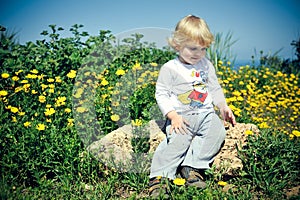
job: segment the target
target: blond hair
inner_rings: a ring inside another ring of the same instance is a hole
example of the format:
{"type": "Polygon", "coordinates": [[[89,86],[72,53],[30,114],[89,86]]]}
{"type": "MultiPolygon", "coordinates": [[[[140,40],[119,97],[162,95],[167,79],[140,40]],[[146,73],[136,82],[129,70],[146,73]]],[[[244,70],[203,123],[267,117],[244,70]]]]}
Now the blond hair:
{"type": "Polygon", "coordinates": [[[202,46],[209,47],[214,40],[214,36],[213,35],[210,31],[208,26],[206,22],[202,19],[193,15],[188,15],[179,21],[176,26],[175,30],[172,36],[168,40],[170,46],[176,50],[184,44],[188,42],[195,42],[202,46]]]}

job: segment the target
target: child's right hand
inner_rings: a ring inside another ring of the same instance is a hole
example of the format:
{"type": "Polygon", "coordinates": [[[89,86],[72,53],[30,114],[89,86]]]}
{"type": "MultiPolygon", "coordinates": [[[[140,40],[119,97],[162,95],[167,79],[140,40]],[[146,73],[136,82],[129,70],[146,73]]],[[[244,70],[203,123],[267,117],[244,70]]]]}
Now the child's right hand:
{"type": "Polygon", "coordinates": [[[171,135],[174,130],[175,132],[176,133],[187,134],[187,128],[186,126],[190,124],[180,115],[178,115],[176,111],[172,111],[167,114],[168,119],[172,120],[171,121],[171,125],[170,132],[171,135]]]}

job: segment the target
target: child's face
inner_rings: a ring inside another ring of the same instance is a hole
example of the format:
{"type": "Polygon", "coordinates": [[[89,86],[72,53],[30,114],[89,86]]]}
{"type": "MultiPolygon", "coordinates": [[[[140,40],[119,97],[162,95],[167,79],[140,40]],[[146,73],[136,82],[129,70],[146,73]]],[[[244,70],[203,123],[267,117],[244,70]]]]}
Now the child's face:
{"type": "Polygon", "coordinates": [[[207,48],[203,46],[195,44],[189,43],[188,43],[179,48],[179,56],[181,60],[183,63],[192,64],[192,65],[198,63],[206,54],[206,50],[207,48]]]}

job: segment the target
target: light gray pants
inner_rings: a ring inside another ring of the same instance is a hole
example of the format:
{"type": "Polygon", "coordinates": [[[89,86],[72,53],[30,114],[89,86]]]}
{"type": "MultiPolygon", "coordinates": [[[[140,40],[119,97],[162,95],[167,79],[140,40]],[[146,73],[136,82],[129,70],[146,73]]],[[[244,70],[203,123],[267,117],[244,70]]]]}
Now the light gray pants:
{"type": "Polygon", "coordinates": [[[155,152],[152,161],[150,174],[150,178],[158,176],[166,177],[172,179],[176,179],[176,171],[179,166],[187,166],[199,169],[208,169],[219,151],[225,139],[226,132],[222,122],[216,114],[210,110],[204,110],[203,112],[195,114],[187,114],[182,116],[188,121],[189,125],[187,128],[188,132],[187,134],[176,134],[174,131],[171,135],[170,132],[171,123],[169,120],[166,128],[167,135],[166,139],[161,142],[155,152]]]}

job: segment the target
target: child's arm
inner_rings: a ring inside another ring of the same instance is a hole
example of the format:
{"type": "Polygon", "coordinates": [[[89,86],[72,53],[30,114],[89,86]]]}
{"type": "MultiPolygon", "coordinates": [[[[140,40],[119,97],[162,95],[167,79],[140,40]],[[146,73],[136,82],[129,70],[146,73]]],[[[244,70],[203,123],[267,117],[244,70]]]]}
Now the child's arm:
{"type": "Polygon", "coordinates": [[[173,130],[177,133],[185,133],[186,129],[187,121],[182,118],[182,116],[178,115],[178,114],[173,106],[172,95],[172,85],[174,84],[177,71],[174,68],[176,67],[166,64],[161,67],[158,79],[156,85],[156,90],[155,95],[157,103],[161,111],[164,116],[171,120],[171,124],[170,135],[173,131],[173,130]]]}
{"type": "Polygon", "coordinates": [[[163,115],[166,116],[170,111],[175,110],[171,99],[172,93],[172,85],[174,81],[172,77],[173,77],[173,73],[174,73],[171,67],[165,64],[161,67],[158,78],[156,83],[156,87],[155,96],[157,103],[163,115]]]}
{"type": "Polygon", "coordinates": [[[236,123],[235,117],[232,111],[226,102],[225,96],[221,87],[218,81],[215,70],[213,65],[209,62],[209,91],[211,92],[214,104],[218,107],[221,113],[221,115],[224,121],[226,121],[230,122],[233,126],[237,124],[236,123]]]}
{"type": "Polygon", "coordinates": [[[221,104],[217,105],[217,106],[220,110],[221,115],[224,121],[228,121],[229,122],[234,126],[236,125],[236,122],[235,117],[232,111],[229,106],[226,105],[228,104],[221,104]]]}

